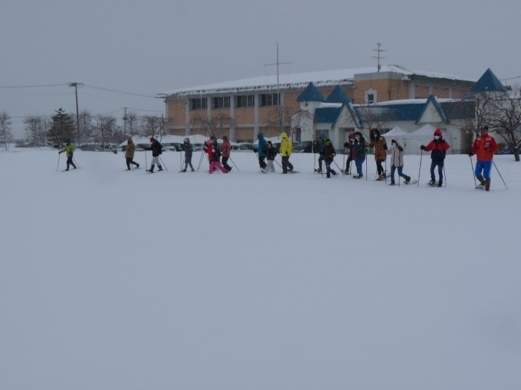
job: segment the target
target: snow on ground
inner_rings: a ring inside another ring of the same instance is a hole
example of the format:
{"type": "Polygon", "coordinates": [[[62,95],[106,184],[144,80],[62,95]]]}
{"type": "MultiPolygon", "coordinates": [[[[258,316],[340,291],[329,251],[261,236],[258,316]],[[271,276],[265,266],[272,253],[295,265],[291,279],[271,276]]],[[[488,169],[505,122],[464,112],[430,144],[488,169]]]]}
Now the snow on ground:
{"type": "MultiPolygon", "coordinates": [[[[142,169],[126,172],[123,154],[78,152],[74,156],[82,169],[62,174],[66,159],[59,160],[55,150],[14,150],[0,152],[1,203],[0,320],[0,389],[96,389],[434,389],[517,389],[521,387],[520,238],[521,165],[510,156],[497,156],[495,161],[508,186],[507,190],[494,169],[491,193],[475,190],[468,156],[448,156],[446,163],[447,188],[427,188],[429,158],[423,155],[420,185],[393,187],[374,181],[375,163],[369,158],[369,181],[340,176],[328,180],[313,172],[313,154],[295,154],[291,158],[299,174],[260,174],[253,153],[236,153],[231,156],[238,168],[227,174],[207,175],[205,159],[198,173],[179,173],[180,153],[166,152],[161,156],[169,171],[145,174],[145,153],[136,154],[142,169]]],[[[417,178],[421,156],[406,156],[405,172],[417,178]]],[[[199,153],[194,153],[194,166],[199,162],[199,153]]]]}

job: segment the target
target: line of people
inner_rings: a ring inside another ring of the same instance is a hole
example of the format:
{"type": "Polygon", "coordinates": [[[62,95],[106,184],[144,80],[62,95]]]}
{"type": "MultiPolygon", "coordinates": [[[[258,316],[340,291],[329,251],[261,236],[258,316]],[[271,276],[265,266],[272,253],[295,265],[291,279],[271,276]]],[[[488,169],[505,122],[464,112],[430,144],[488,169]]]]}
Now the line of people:
{"type": "MultiPolygon", "coordinates": [[[[411,184],[412,178],[403,172],[404,164],[404,148],[396,139],[391,139],[391,148],[388,149],[386,140],[377,129],[371,129],[370,134],[370,143],[366,142],[361,132],[350,133],[344,147],[347,159],[343,173],[357,179],[363,178],[363,164],[369,150],[373,148],[377,174],[377,181],[381,181],[390,178],[390,185],[395,185],[395,172],[404,179],[404,184],[411,184]],[[388,177],[384,164],[390,154],[391,171],[388,177]],[[351,166],[354,161],[356,169],[356,176],[352,171],[351,166]]],[[[480,134],[473,143],[469,157],[477,156],[474,174],[480,183],[477,188],[490,191],[491,180],[490,176],[493,158],[497,150],[497,144],[495,140],[488,132],[488,126],[483,126],[480,130],[480,134]]],[[[294,172],[294,167],[289,161],[292,151],[292,141],[285,132],[281,133],[281,145],[278,151],[272,143],[264,138],[264,134],[260,131],[257,135],[258,143],[257,155],[260,169],[264,173],[275,172],[274,160],[280,152],[282,159],[281,169],[283,174],[294,172]]],[[[441,187],[443,185],[444,163],[447,151],[450,147],[449,143],[444,139],[442,131],[438,128],[434,132],[433,139],[426,145],[419,146],[422,151],[431,152],[430,179],[428,185],[441,187]],[[439,176],[436,181],[436,168],[439,176]]],[[[217,144],[217,138],[213,136],[205,142],[203,149],[208,157],[210,174],[217,170],[227,174],[233,168],[228,164],[232,148],[228,137],[224,135],[222,145],[217,144]]],[[[337,153],[329,138],[321,138],[316,145],[319,152],[318,162],[319,166],[315,171],[321,174],[323,162],[326,169],[326,178],[338,174],[331,166],[337,153]]],[[[153,173],[156,165],[159,171],[163,170],[159,156],[162,154],[162,145],[152,136],[150,139],[152,155],[151,167],[147,172],[153,173]]],[[[127,139],[125,155],[127,170],[131,170],[131,164],[137,168],[141,165],[134,161],[134,156],[136,147],[130,135],[127,139]]],[[[185,156],[184,167],[180,172],[187,172],[188,167],[195,172],[191,161],[193,153],[193,149],[189,138],[185,138],[182,147],[185,156]]],[[[75,147],[68,139],[65,146],[59,153],[65,152],[67,156],[67,171],[70,166],[76,168],[73,159],[75,147]]]]}

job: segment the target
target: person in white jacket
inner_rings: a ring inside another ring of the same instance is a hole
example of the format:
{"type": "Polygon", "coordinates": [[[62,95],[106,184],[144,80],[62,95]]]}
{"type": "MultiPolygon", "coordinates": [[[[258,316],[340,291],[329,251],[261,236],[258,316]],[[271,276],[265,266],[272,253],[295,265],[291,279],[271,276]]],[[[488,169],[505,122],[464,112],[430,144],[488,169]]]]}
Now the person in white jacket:
{"type": "Polygon", "coordinates": [[[411,184],[411,177],[403,173],[403,169],[404,163],[403,157],[404,153],[403,148],[394,138],[391,142],[390,157],[391,155],[391,170],[390,174],[391,178],[391,182],[390,185],[395,185],[395,171],[398,170],[398,176],[404,178],[404,184],[411,184]]]}

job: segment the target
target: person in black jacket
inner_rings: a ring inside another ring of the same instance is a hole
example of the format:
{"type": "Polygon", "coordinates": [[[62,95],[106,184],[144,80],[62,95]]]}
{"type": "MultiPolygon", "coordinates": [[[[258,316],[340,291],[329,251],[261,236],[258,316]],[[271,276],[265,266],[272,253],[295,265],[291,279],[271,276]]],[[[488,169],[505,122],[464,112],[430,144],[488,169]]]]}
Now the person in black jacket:
{"type": "Polygon", "coordinates": [[[185,138],[183,143],[181,147],[185,154],[185,165],[184,169],[181,170],[181,172],[186,172],[188,167],[189,165],[193,173],[195,171],[192,165],[191,161],[193,152],[193,148],[189,138],[185,138]]]}
{"type": "Polygon", "coordinates": [[[152,156],[151,169],[146,171],[152,173],[154,172],[155,165],[159,166],[158,167],[158,171],[162,171],[163,170],[159,159],[160,154],[162,154],[162,146],[155,138],[151,137],[150,140],[151,144],[152,156]]]}
{"type": "Polygon", "coordinates": [[[275,172],[274,161],[278,153],[276,148],[273,146],[271,141],[267,141],[266,147],[267,165],[266,172],[275,172]]]}
{"type": "Polygon", "coordinates": [[[360,132],[354,132],[353,152],[354,158],[357,171],[357,175],[353,175],[353,178],[359,179],[363,177],[363,169],[362,167],[365,160],[366,154],[366,144],[365,140],[363,136],[360,132]]]}
{"type": "Polygon", "coordinates": [[[331,164],[333,163],[333,160],[336,155],[336,152],[329,138],[325,138],[324,141],[324,146],[322,151],[326,169],[327,178],[331,178],[330,174],[336,175],[336,171],[331,168],[331,164]]]}
{"type": "Polygon", "coordinates": [[[354,133],[350,133],[348,137],[348,139],[344,144],[344,150],[347,156],[346,164],[344,172],[345,175],[351,175],[351,163],[354,159],[354,150],[353,146],[354,142],[354,133]]]}

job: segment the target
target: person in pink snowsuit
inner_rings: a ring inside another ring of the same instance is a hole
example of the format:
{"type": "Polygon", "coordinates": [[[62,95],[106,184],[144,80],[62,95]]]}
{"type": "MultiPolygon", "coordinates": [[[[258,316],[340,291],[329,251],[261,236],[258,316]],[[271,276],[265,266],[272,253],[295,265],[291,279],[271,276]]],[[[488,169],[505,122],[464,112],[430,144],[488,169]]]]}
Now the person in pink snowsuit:
{"type": "Polygon", "coordinates": [[[228,173],[228,172],[222,165],[220,161],[220,158],[221,154],[218,146],[217,143],[211,139],[207,141],[207,151],[209,158],[210,161],[209,172],[211,174],[217,169],[224,173],[228,173]]]}

